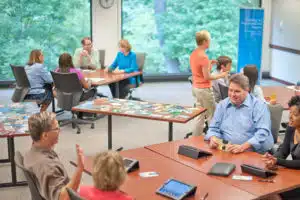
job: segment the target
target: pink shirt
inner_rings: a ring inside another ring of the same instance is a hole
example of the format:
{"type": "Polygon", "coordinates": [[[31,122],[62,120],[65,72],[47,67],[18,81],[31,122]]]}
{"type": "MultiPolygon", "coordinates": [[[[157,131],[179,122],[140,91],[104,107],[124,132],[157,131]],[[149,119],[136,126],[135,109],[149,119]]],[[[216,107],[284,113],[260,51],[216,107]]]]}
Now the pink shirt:
{"type": "Polygon", "coordinates": [[[118,190],[114,191],[103,191],[98,189],[93,186],[81,186],[79,191],[79,195],[87,200],[97,200],[101,199],[110,200],[133,200],[133,198],[122,192],[118,190]]]}
{"type": "MultiPolygon", "coordinates": [[[[84,76],[80,70],[79,69],[71,68],[69,70],[70,73],[76,73],[78,77],[79,80],[81,80],[85,77],[84,76]]],[[[55,71],[55,72],[59,72],[59,68],[58,67],[55,71]]]]}

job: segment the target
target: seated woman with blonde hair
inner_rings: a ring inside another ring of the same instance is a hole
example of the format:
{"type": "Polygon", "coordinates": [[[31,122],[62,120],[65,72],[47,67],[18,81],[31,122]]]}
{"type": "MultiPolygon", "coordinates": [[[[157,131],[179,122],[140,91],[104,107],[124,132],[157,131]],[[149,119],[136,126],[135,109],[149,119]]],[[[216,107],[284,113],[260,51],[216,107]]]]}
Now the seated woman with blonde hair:
{"type": "Polygon", "coordinates": [[[44,64],[44,57],[42,51],[38,49],[36,49],[31,51],[26,67],[25,65],[25,70],[31,87],[28,93],[25,97],[24,99],[31,100],[36,100],[39,105],[41,106],[40,111],[41,112],[42,112],[46,111],[53,98],[52,88],[51,86],[53,81],[51,76],[44,64]]]}
{"type": "Polygon", "coordinates": [[[126,173],[122,157],[120,155],[118,152],[110,151],[106,151],[108,152],[104,152],[97,154],[94,160],[92,175],[93,176],[94,186],[81,186],[79,192],[80,196],[88,200],[96,200],[100,199],[111,200],[132,200],[133,198],[124,193],[119,190],[120,186],[122,185],[126,178],[126,173]]]}
{"type": "MultiPolygon", "coordinates": [[[[114,61],[111,65],[111,66],[106,68],[105,71],[108,72],[112,72],[116,74],[120,74],[136,72],[138,71],[138,68],[136,54],[132,51],[131,50],[132,48],[128,40],[121,39],[119,43],[119,51],[114,61]]],[[[132,88],[136,87],[136,83],[138,80],[138,84],[140,82],[139,77],[137,81],[135,77],[131,77],[131,78],[123,80],[119,82],[119,98],[125,98],[128,93],[129,89],[132,88]]],[[[116,98],[116,93],[115,89],[114,84],[109,84],[110,89],[113,97],[116,98]]]]}

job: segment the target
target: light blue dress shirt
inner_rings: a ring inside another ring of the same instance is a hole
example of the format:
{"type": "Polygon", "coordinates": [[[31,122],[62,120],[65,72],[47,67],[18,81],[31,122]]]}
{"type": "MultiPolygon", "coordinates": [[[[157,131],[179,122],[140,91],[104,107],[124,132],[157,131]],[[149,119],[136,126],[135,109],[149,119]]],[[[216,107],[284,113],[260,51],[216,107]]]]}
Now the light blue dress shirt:
{"type": "Polygon", "coordinates": [[[30,66],[28,65],[25,66],[25,70],[30,84],[30,90],[28,94],[40,94],[45,92],[45,90],[43,88],[46,82],[47,83],[52,83],[53,81],[49,71],[47,71],[46,67],[42,64],[38,63],[34,63],[34,64],[30,66]]]}
{"type": "Polygon", "coordinates": [[[227,140],[233,144],[242,144],[246,142],[252,145],[253,150],[257,152],[262,153],[268,151],[274,145],[274,141],[271,132],[271,124],[270,113],[268,108],[266,104],[262,101],[256,98],[252,94],[248,94],[245,100],[240,107],[237,107],[231,103],[229,97],[225,99],[218,104],[212,120],[210,124],[208,132],[205,138],[207,140],[213,136],[227,140]]]}
{"type": "MultiPolygon", "coordinates": [[[[137,72],[138,71],[138,67],[136,58],[136,54],[134,52],[130,51],[126,57],[122,52],[118,52],[118,53],[114,61],[110,67],[109,66],[110,70],[112,70],[116,69],[117,66],[119,70],[123,70],[127,73],[137,72]]],[[[133,78],[129,78],[130,84],[136,85],[136,81],[135,77],[131,77],[133,78]]]]}

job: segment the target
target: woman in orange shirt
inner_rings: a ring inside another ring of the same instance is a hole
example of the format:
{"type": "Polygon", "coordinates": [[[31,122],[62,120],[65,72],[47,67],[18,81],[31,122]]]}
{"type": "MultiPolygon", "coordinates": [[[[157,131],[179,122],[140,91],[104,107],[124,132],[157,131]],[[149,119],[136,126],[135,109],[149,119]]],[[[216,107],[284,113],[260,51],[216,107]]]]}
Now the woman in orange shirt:
{"type": "Polygon", "coordinates": [[[211,81],[228,76],[229,71],[225,71],[220,73],[216,75],[212,75],[211,72],[212,65],[216,64],[218,62],[215,60],[209,60],[209,59],[205,52],[210,46],[210,38],[211,40],[210,34],[207,30],[203,30],[196,33],[196,38],[197,47],[192,53],[190,57],[190,63],[192,74],[193,83],[193,87],[192,91],[193,95],[196,99],[196,107],[203,107],[207,109],[207,111],[199,116],[197,122],[195,129],[193,132],[194,135],[201,135],[203,132],[205,117],[209,123],[213,115],[215,108],[215,102],[212,87],[211,81]]]}

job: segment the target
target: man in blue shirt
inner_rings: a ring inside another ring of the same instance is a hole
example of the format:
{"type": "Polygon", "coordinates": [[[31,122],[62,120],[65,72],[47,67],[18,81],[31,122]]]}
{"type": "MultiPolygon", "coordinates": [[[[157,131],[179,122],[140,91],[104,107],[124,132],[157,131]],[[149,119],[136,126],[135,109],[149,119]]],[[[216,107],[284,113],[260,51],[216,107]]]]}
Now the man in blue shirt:
{"type": "Polygon", "coordinates": [[[205,140],[210,140],[210,148],[218,148],[218,139],[223,139],[229,141],[227,148],[227,151],[234,153],[240,153],[248,150],[262,153],[268,151],[273,146],[274,142],[271,132],[271,123],[270,114],[267,105],[262,101],[256,98],[251,94],[249,94],[249,81],[247,77],[242,74],[235,74],[230,79],[228,95],[229,97],[225,99],[218,104],[209,128],[207,135],[205,136],[205,140]]]}

